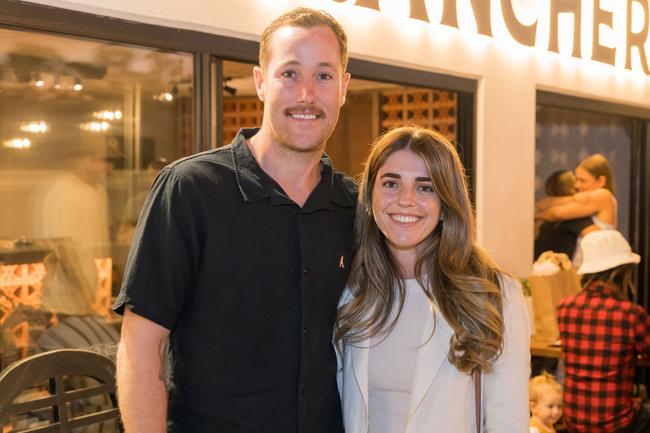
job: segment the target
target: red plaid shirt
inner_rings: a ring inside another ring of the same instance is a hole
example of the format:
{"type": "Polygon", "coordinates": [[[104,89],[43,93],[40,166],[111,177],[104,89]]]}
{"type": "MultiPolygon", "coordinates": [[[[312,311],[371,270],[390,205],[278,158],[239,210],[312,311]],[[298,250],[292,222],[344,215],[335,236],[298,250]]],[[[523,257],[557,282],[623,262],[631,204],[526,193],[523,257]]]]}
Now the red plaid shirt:
{"type": "Polygon", "coordinates": [[[637,355],[650,357],[650,317],[643,307],[628,301],[617,300],[603,283],[594,283],[579,293],[561,300],[557,310],[559,327],[566,373],[565,380],[564,411],[565,421],[570,430],[580,433],[606,433],[615,432],[629,425],[634,418],[638,406],[632,399],[635,368],[637,355]]]}

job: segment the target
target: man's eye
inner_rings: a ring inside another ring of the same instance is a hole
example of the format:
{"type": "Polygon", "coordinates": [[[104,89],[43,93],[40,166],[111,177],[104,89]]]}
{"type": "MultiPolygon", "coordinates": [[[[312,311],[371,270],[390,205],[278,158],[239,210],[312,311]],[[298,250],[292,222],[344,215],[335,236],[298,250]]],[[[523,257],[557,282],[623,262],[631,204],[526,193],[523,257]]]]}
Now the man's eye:
{"type": "Polygon", "coordinates": [[[397,183],[393,181],[385,181],[381,184],[386,188],[390,188],[389,189],[395,188],[397,187],[397,183]]]}
{"type": "Polygon", "coordinates": [[[282,73],[282,77],[290,79],[296,78],[295,77],[298,75],[293,71],[286,71],[282,73]]]}
{"type": "Polygon", "coordinates": [[[332,80],[333,78],[333,76],[331,74],[327,73],[321,73],[316,77],[320,80],[325,80],[323,81],[332,80]]]}
{"type": "Polygon", "coordinates": [[[430,185],[421,185],[417,188],[421,191],[424,192],[434,192],[434,190],[432,186],[430,185]]]}

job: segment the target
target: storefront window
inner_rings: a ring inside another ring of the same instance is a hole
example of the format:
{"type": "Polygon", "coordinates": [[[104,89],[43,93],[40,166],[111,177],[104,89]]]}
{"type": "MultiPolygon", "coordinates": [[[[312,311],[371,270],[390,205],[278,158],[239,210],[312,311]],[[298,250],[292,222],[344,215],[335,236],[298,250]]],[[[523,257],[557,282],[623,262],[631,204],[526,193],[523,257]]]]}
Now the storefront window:
{"type": "Polygon", "coordinates": [[[148,189],[158,171],[166,164],[194,151],[193,55],[28,32],[0,29],[0,212],[0,370],[12,362],[36,352],[66,347],[89,348],[113,356],[118,338],[117,318],[109,309],[119,288],[134,227],[148,189]]]}

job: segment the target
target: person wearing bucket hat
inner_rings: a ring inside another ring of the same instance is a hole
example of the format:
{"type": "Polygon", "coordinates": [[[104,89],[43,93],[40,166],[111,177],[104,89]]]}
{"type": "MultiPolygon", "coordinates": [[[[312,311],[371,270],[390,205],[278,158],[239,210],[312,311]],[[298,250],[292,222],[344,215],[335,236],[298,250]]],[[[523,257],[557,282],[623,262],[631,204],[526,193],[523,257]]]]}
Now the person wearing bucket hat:
{"type": "Polygon", "coordinates": [[[634,374],[638,357],[650,358],[650,317],[643,307],[631,301],[634,292],[634,271],[641,258],[631,250],[630,246],[621,233],[615,230],[600,230],[588,234],[582,239],[581,246],[584,260],[578,271],[582,276],[583,291],[562,300],[557,307],[558,324],[562,343],[562,352],[565,365],[565,423],[570,432],[637,433],[650,432],[650,413],[633,398],[634,374]]]}

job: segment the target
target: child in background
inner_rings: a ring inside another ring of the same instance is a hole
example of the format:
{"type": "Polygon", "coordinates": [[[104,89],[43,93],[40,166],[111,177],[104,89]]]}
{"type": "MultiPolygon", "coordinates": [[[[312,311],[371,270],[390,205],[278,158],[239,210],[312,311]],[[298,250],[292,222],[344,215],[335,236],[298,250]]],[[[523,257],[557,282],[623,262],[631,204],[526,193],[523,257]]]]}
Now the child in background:
{"type": "Polygon", "coordinates": [[[529,382],[529,401],[531,416],[529,431],[531,433],[556,433],[554,426],[562,414],[563,403],[562,388],[552,375],[545,372],[540,375],[533,377],[529,382]]]}

